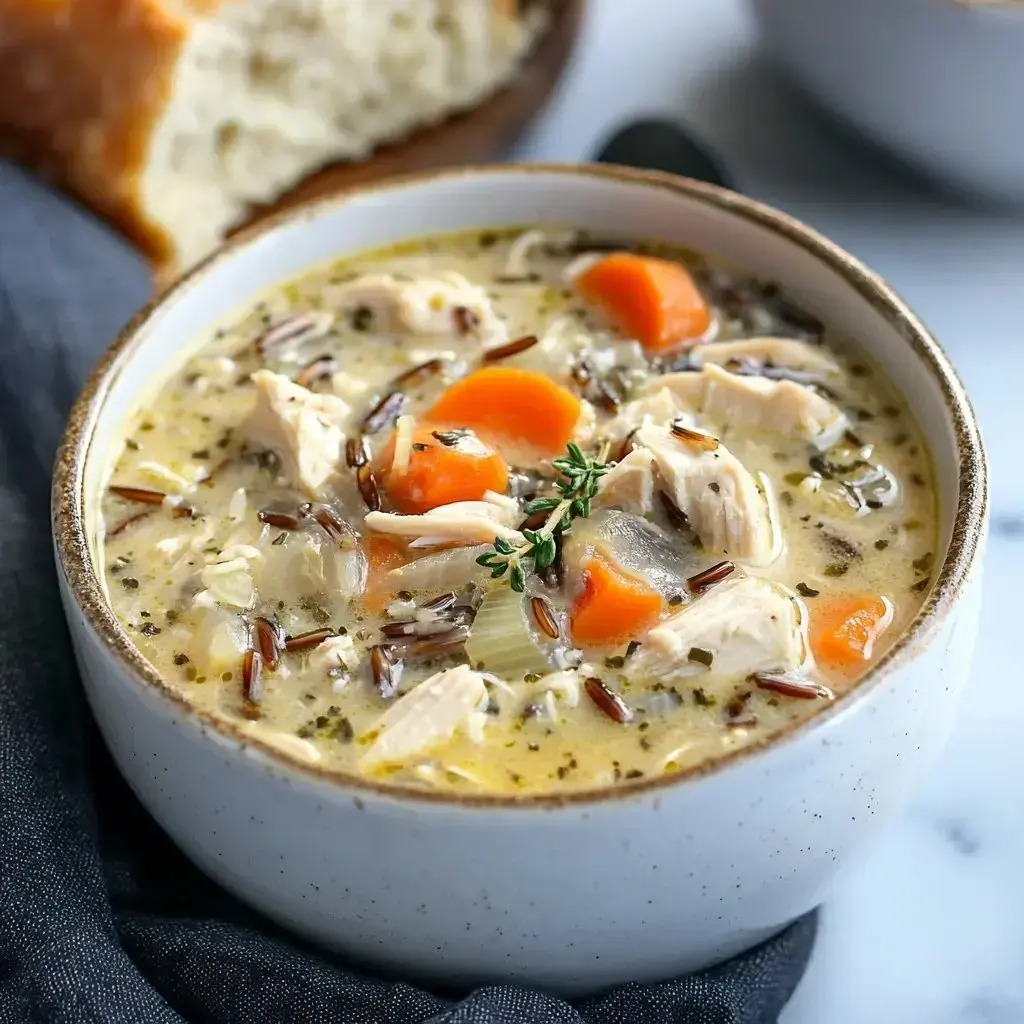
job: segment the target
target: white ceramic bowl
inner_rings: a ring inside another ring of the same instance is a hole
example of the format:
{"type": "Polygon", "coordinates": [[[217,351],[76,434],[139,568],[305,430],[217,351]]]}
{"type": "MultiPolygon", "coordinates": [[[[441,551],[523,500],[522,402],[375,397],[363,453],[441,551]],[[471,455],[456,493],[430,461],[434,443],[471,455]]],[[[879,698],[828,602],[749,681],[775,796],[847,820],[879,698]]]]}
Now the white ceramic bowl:
{"type": "Polygon", "coordinates": [[[513,979],[577,993],[629,979],[650,980],[700,968],[763,940],[824,899],[834,874],[905,801],[913,784],[950,729],[956,696],[966,678],[975,634],[987,478],[980,438],[968,400],[942,351],[898,298],[864,267],[807,228],[753,201],[692,181],[616,168],[516,166],[417,176],[317,202],[230,243],[132,323],[94,374],[72,416],[56,472],[52,511],[65,607],[89,699],[115,760],[145,806],[196,863],[229,890],[299,934],[367,960],[453,983],[513,979]],[[270,285],[338,255],[433,232],[550,220],[580,223],[597,231],[652,236],[715,253],[778,280],[819,314],[860,338],[904,393],[933,445],[941,510],[941,570],[921,617],[856,690],[770,744],[686,773],[571,797],[464,797],[392,789],[302,765],[198,711],[140,655],[103,600],[93,556],[98,500],[109,453],[128,414],[194,340],[270,285]]]}
{"type": "Polygon", "coordinates": [[[967,4],[944,0],[751,0],[767,50],[806,92],[869,136],[934,177],[958,188],[999,200],[1024,204],[1024,7],[1017,4],[967,4]]]}

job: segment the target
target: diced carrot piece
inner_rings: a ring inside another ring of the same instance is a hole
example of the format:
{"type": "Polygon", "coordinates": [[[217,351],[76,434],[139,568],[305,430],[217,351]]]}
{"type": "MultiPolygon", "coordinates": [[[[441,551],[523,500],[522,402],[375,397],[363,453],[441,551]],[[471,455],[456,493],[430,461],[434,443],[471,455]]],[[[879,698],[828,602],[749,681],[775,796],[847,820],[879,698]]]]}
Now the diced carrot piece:
{"type": "Polygon", "coordinates": [[[594,554],[587,563],[584,572],[584,589],[571,608],[570,627],[573,643],[584,647],[621,644],[641,634],[656,623],[664,607],[663,597],[639,578],[627,574],[609,560],[594,554]]]}
{"type": "Polygon", "coordinates": [[[571,439],[581,411],[581,403],[577,397],[542,373],[522,369],[496,366],[479,369],[454,384],[443,393],[427,415],[428,420],[450,426],[470,428],[483,438],[499,443],[503,441],[524,443],[544,454],[559,454],[571,439]]]}
{"type": "Polygon", "coordinates": [[[454,502],[480,500],[486,491],[504,492],[508,484],[508,467],[500,455],[473,435],[448,445],[434,435],[438,428],[425,425],[417,428],[413,435],[413,447],[407,468],[397,472],[393,466],[395,439],[394,434],[382,453],[380,461],[382,478],[388,500],[397,511],[408,514],[421,514],[439,506],[454,502]]]}
{"type": "Polygon", "coordinates": [[[387,605],[394,592],[387,581],[387,574],[412,560],[404,543],[390,536],[378,534],[370,534],[365,541],[365,549],[368,564],[366,584],[364,591],[364,608],[368,613],[377,614],[387,605]]]}
{"type": "Polygon", "coordinates": [[[585,301],[599,308],[611,322],[626,334],[640,341],[647,350],[656,351],[697,340],[705,334],[711,322],[711,314],[690,273],[680,263],[618,251],[603,258],[579,275],[575,281],[576,290],[585,301]]]}
{"type": "Polygon", "coordinates": [[[842,595],[812,606],[809,634],[811,648],[818,664],[838,670],[852,670],[871,658],[875,642],[892,621],[893,609],[890,602],[871,595],[842,595]]]}

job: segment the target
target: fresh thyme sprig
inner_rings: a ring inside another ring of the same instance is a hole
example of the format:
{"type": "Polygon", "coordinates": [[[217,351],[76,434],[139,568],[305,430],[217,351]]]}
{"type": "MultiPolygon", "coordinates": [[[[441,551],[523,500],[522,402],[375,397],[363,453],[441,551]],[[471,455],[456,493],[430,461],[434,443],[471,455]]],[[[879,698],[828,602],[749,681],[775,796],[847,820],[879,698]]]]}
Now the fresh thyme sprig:
{"type": "Polygon", "coordinates": [[[543,525],[537,530],[523,529],[525,543],[517,548],[498,536],[494,540],[494,549],[477,557],[477,563],[490,569],[492,578],[500,578],[508,574],[513,592],[524,592],[527,571],[541,571],[553,563],[557,554],[556,537],[568,529],[574,519],[590,515],[591,501],[597,493],[600,479],[610,468],[600,459],[588,458],[575,442],[568,442],[567,455],[553,460],[553,466],[563,479],[555,483],[560,497],[538,498],[527,503],[524,510],[529,517],[545,511],[550,513],[543,525]]]}

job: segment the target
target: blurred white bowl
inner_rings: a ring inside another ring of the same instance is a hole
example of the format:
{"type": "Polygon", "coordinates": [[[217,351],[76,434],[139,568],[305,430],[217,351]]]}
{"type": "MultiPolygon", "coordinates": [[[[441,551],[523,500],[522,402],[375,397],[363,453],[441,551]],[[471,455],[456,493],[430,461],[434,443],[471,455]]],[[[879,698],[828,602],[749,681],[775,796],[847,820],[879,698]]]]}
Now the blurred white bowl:
{"type": "Polygon", "coordinates": [[[750,0],[768,52],[807,93],[869,136],[934,177],[959,188],[994,199],[1024,204],[1024,2],[966,4],[952,0],[750,0]]]}

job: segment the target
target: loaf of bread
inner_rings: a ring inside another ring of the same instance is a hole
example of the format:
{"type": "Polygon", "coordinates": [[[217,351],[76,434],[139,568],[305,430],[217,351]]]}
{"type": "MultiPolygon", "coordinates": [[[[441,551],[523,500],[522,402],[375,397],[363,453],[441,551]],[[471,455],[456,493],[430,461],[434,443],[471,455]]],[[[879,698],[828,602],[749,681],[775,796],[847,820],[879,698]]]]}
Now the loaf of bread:
{"type": "Polygon", "coordinates": [[[252,204],[269,203],[309,174],[332,161],[364,159],[375,147],[479,102],[513,75],[544,22],[544,5],[535,4],[520,12],[516,0],[0,0],[0,149],[47,175],[121,228],[151,257],[164,279],[192,264],[216,245],[252,204]]]}

